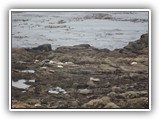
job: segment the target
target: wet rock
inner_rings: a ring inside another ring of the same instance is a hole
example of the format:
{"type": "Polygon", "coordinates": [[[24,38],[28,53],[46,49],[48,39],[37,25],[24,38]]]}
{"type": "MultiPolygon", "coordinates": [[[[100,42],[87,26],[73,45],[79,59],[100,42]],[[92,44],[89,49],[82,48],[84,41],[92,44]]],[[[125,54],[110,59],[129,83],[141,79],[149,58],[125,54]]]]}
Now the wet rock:
{"type": "Polygon", "coordinates": [[[33,50],[37,50],[45,52],[52,51],[51,44],[44,44],[42,45],[41,45],[37,47],[32,48],[33,50]]]}
{"type": "Polygon", "coordinates": [[[20,61],[24,61],[24,62],[28,61],[32,61],[31,60],[33,57],[33,53],[30,52],[23,48],[12,48],[12,62],[16,61],[14,62],[20,61]]]}
{"type": "Polygon", "coordinates": [[[138,79],[139,75],[138,73],[129,73],[129,77],[133,79],[133,78],[138,79]]]}
{"type": "Polygon", "coordinates": [[[110,104],[110,98],[106,96],[98,99],[94,99],[86,103],[81,107],[83,108],[104,108],[109,102],[110,104]]]}
{"type": "Polygon", "coordinates": [[[86,84],[72,83],[74,84],[72,86],[76,89],[84,89],[88,87],[88,85],[86,84]]]}
{"type": "Polygon", "coordinates": [[[40,67],[40,70],[47,70],[47,67],[43,66],[45,67],[40,67]]]}
{"type": "Polygon", "coordinates": [[[114,86],[110,89],[114,92],[117,93],[123,92],[122,91],[121,87],[114,86]]]}
{"type": "Polygon", "coordinates": [[[139,63],[143,63],[148,62],[148,58],[147,57],[142,55],[143,56],[139,56],[133,59],[135,61],[139,63]]]}
{"type": "Polygon", "coordinates": [[[73,46],[60,47],[55,50],[47,52],[41,52],[45,50],[21,49],[13,49],[12,54],[12,71],[12,80],[17,81],[21,79],[27,80],[26,84],[31,86],[25,90],[12,86],[12,100],[13,98],[12,106],[22,108],[81,108],[83,105],[83,108],[108,108],[106,109],[115,108],[148,108],[148,99],[147,99],[149,95],[148,90],[148,71],[148,50],[147,41],[143,41],[142,39],[147,39],[143,35],[141,39],[142,40],[133,42],[128,52],[126,48],[124,48],[121,54],[119,50],[113,51],[107,51],[95,48],[91,46],[86,44],[73,46]],[[20,72],[23,70],[35,70],[35,73],[33,74],[26,72],[20,72]],[[55,90],[56,86],[60,86],[65,89],[55,90]],[[32,102],[35,98],[41,101],[36,101],[32,102]],[[38,103],[42,106],[33,106],[38,103]],[[37,80],[34,82],[29,82],[29,80],[37,80]],[[133,50],[138,47],[143,49],[133,50]],[[63,66],[63,69],[56,66],[63,66]],[[50,92],[49,94],[49,88],[52,88],[50,92]],[[91,81],[89,77],[93,77],[91,81]],[[43,102],[42,99],[47,99],[43,102]],[[62,93],[67,91],[67,93],[62,93]],[[133,63],[136,62],[137,64],[133,63]]]}
{"type": "Polygon", "coordinates": [[[107,96],[113,99],[118,95],[114,92],[111,92],[107,94],[107,96]]]}
{"type": "Polygon", "coordinates": [[[127,108],[131,109],[135,108],[133,109],[138,109],[149,108],[148,101],[149,103],[148,98],[149,97],[139,97],[141,98],[136,98],[124,100],[122,100],[118,103],[120,107],[121,106],[123,108],[127,108]]]}
{"type": "Polygon", "coordinates": [[[77,68],[79,69],[74,69],[73,71],[72,68],[69,72],[73,74],[81,74],[85,75],[90,74],[94,74],[94,71],[90,69],[85,69],[77,68]]]}
{"type": "Polygon", "coordinates": [[[98,52],[98,49],[97,49],[93,47],[88,44],[79,44],[81,45],[69,46],[63,46],[56,49],[55,52],[62,53],[69,53],[71,55],[75,55],[75,52],[78,53],[79,56],[82,56],[80,58],[83,56],[96,55],[94,54],[98,52]]]}
{"type": "Polygon", "coordinates": [[[122,96],[127,99],[130,98],[134,98],[138,97],[138,95],[136,91],[127,91],[127,92],[120,94],[122,96]]]}
{"type": "Polygon", "coordinates": [[[144,97],[148,96],[148,91],[140,91],[138,92],[139,96],[144,96],[142,97],[146,96],[144,97]]]}
{"type": "Polygon", "coordinates": [[[78,100],[73,101],[71,102],[72,106],[77,107],[79,104],[78,100]]]}
{"type": "Polygon", "coordinates": [[[130,108],[148,108],[148,102],[149,102],[147,97],[143,97],[139,98],[136,98],[127,100],[128,106],[130,106],[130,108]]]}
{"type": "Polygon", "coordinates": [[[95,63],[95,59],[92,58],[88,56],[83,56],[77,61],[75,62],[78,64],[94,64],[95,63]]]}
{"type": "Polygon", "coordinates": [[[121,53],[130,53],[128,52],[135,53],[140,53],[140,50],[144,50],[143,49],[148,47],[149,43],[148,45],[149,38],[148,34],[143,34],[140,39],[134,42],[131,42],[126,46],[122,49],[121,48],[121,53]]]}
{"type": "Polygon", "coordinates": [[[101,71],[98,71],[104,74],[105,73],[114,73],[117,69],[116,68],[106,64],[101,64],[99,67],[101,71]]]}
{"type": "Polygon", "coordinates": [[[34,108],[34,106],[30,105],[25,101],[12,100],[12,108],[17,108],[21,109],[26,108],[34,108]]]}
{"type": "Polygon", "coordinates": [[[106,64],[110,65],[112,67],[116,67],[117,66],[115,62],[110,58],[109,60],[109,58],[105,58],[104,60],[106,64]]]}
{"type": "Polygon", "coordinates": [[[113,109],[111,108],[116,109],[121,108],[119,106],[112,102],[107,103],[104,107],[105,108],[110,108],[113,109]]]}
{"type": "Polygon", "coordinates": [[[92,90],[88,89],[79,89],[78,91],[80,94],[87,95],[92,93],[92,90]]]}
{"type": "Polygon", "coordinates": [[[138,72],[139,72],[145,73],[149,70],[147,69],[148,67],[142,64],[136,64],[138,65],[130,66],[126,66],[128,65],[122,66],[120,66],[120,68],[122,71],[135,73],[138,72]]]}
{"type": "Polygon", "coordinates": [[[88,86],[92,88],[96,87],[97,86],[93,81],[89,80],[87,83],[88,86]]]}

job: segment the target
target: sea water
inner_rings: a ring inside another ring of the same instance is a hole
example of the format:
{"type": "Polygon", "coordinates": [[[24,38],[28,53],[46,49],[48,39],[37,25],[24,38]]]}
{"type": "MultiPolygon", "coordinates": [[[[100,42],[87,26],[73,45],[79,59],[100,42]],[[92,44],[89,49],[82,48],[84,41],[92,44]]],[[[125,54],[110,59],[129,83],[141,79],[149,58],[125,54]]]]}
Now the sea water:
{"type": "Polygon", "coordinates": [[[64,46],[70,46],[82,44],[89,44],[97,48],[107,48],[113,50],[116,48],[122,48],[127,45],[130,41],[134,41],[140,38],[141,35],[148,32],[148,12],[129,12],[124,12],[12,12],[12,27],[11,29],[12,33],[11,38],[12,36],[12,47],[29,47],[29,48],[48,43],[52,45],[52,49],[56,49],[57,47],[64,46]]]}

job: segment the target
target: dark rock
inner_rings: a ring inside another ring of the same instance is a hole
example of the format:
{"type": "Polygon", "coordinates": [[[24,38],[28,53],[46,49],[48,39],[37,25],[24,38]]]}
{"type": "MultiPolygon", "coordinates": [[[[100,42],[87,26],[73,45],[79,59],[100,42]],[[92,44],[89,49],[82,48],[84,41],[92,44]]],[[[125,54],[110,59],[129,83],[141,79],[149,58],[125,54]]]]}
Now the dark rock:
{"type": "Polygon", "coordinates": [[[107,108],[105,106],[109,103],[111,102],[109,97],[105,96],[103,97],[98,99],[94,99],[88,102],[83,105],[82,104],[82,108],[105,108],[103,107],[107,108]]]}
{"type": "Polygon", "coordinates": [[[105,49],[101,49],[101,52],[106,52],[106,53],[110,52],[110,50],[106,48],[105,49]]]}
{"type": "Polygon", "coordinates": [[[76,89],[84,89],[88,87],[88,85],[86,84],[78,84],[76,87],[76,89]]]}
{"type": "Polygon", "coordinates": [[[60,20],[59,19],[58,24],[60,24],[67,23],[63,20],[60,20]]]}
{"type": "Polygon", "coordinates": [[[51,45],[52,44],[45,44],[41,45],[37,47],[31,48],[34,50],[44,51],[47,52],[52,50],[51,45]]]}
{"type": "Polygon", "coordinates": [[[69,46],[63,46],[56,49],[55,52],[62,53],[68,53],[74,55],[76,54],[74,53],[77,53],[79,57],[79,55],[84,55],[82,56],[87,55],[87,56],[90,55],[95,55],[99,50],[98,49],[93,47],[88,44],[79,44],[81,45],[69,46]]]}
{"type": "MultiPolygon", "coordinates": [[[[122,49],[119,49],[119,52],[122,53],[137,53],[142,52],[139,50],[142,50],[146,48],[148,48],[148,43],[149,39],[148,36],[149,38],[148,34],[143,34],[140,38],[140,39],[134,42],[129,42],[129,44],[122,49]]],[[[117,49],[116,50],[117,52],[117,49]]]]}

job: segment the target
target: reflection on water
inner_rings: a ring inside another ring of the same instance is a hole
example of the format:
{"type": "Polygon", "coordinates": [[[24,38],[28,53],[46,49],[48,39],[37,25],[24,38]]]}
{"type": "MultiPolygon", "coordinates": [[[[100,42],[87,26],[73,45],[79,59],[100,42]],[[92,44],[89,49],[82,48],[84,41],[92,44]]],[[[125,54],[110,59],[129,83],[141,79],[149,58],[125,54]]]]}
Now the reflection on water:
{"type": "MultiPolygon", "coordinates": [[[[13,81],[12,79],[12,86],[20,89],[26,89],[32,85],[28,85],[26,84],[27,80],[23,79],[21,79],[17,81],[13,81]]],[[[32,83],[36,81],[34,80],[28,80],[28,82],[32,82],[32,83]]]]}

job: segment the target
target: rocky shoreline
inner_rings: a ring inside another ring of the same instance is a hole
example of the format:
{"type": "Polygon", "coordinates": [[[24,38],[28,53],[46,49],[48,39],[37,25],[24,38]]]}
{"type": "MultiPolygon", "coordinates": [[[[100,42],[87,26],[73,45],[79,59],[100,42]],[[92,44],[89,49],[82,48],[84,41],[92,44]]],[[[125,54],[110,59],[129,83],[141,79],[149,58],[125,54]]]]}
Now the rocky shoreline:
{"type": "Polygon", "coordinates": [[[11,69],[12,67],[11,73],[12,85],[11,90],[12,104],[12,108],[47,108],[56,109],[60,108],[67,109],[81,108],[79,109],[90,108],[120,109],[145,109],[149,108],[149,79],[148,74],[149,64],[148,55],[149,51],[148,40],[148,34],[143,34],[140,39],[134,42],[130,42],[128,45],[121,49],[118,49],[111,51],[107,49],[98,49],[86,44],[71,46],[64,46],[60,47],[55,50],[52,50],[51,45],[47,44],[36,47],[31,49],[25,48],[12,48],[11,69]]]}

